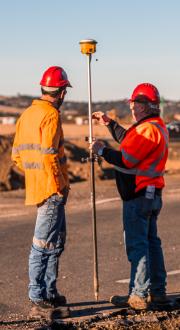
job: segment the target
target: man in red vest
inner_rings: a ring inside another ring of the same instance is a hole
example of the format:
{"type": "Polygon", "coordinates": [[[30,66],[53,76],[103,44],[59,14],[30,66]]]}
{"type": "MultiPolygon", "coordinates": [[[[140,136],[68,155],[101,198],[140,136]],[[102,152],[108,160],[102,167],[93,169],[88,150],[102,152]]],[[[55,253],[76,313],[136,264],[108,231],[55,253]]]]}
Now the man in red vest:
{"type": "MultiPolygon", "coordinates": [[[[162,303],[166,301],[166,272],[165,268],[161,241],[157,235],[157,219],[162,206],[162,190],[164,186],[164,180],[163,176],[168,154],[168,133],[165,125],[163,121],[160,117],[160,108],[159,110],[160,98],[159,93],[156,87],[149,83],[142,83],[136,87],[132,94],[130,101],[130,107],[135,124],[127,130],[101,112],[97,112],[93,113],[93,117],[99,120],[100,124],[106,125],[115,140],[120,143],[119,151],[106,147],[104,143],[100,141],[94,142],[92,146],[94,153],[102,157],[108,162],[114,165],[115,169],[117,187],[123,202],[123,222],[127,255],[131,265],[131,272],[129,288],[129,296],[126,304],[135,309],[146,309],[148,306],[148,301],[162,303]]],[[[121,306],[125,303],[120,296],[113,296],[110,301],[117,306],[121,306]]]]}

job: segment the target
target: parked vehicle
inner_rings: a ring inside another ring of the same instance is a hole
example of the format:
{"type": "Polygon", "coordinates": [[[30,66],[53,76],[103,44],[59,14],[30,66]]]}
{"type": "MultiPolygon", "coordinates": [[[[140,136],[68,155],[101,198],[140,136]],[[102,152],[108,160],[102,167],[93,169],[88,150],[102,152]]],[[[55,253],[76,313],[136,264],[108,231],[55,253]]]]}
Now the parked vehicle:
{"type": "Polygon", "coordinates": [[[168,130],[169,133],[169,137],[175,139],[180,139],[180,121],[175,121],[168,123],[166,126],[168,130]]]}

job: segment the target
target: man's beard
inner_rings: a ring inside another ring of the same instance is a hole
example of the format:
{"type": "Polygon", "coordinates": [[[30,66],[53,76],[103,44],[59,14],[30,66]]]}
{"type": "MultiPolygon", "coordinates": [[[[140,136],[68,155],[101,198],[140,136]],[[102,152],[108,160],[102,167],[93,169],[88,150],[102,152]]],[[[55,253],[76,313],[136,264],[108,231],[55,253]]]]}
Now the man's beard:
{"type": "Polygon", "coordinates": [[[54,105],[57,110],[59,110],[59,109],[61,106],[64,100],[63,98],[59,98],[58,101],[57,99],[54,105]]]}

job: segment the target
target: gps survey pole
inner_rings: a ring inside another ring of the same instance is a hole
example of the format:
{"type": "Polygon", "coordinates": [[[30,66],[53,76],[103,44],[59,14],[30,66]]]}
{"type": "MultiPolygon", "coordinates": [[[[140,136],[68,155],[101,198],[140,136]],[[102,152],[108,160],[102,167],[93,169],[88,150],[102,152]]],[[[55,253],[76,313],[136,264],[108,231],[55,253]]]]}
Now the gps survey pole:
{"type": "Polygon", "coordinates": [[[96,214],[95,193],[95,180],[94,165],[95,159],[91,146],[93,141],[92,124],[92,100],[91,79],[91,62],[92,54],[96,52],[96,46],[97,42],[96,41],[91,39],[86,39],[88,40],[82,40],[78,43],[80,43],[81,52],[87,56],[88,72],[88,103],[89,125],[89,136],[88,140],[90,148],[90,155],[89,159],[90,163],[90,172],[91,196],[92,221],[93,231],[93,237],[94,259],[94,289],[95,299],[98,300],[99,290],[98,268],[97,246],[97,240],[96,219],[96,214]]]}

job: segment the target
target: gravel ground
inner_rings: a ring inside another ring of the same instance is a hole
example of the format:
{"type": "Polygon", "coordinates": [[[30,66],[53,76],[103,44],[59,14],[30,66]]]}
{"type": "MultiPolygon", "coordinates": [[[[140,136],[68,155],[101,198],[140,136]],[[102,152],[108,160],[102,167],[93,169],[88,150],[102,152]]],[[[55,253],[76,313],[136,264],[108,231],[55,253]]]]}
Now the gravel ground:
{"type": "Polygon", "coordinates": [[[100,315],[81,321],[67,320],[44,321],[29,321],[21,319],[17,319],[15,315],[10,319],[5,322],[0,322],[1,329],[6,330],[11,330],[15,329],[26,330],[24,329],[33,330],[66,330],[64,329],[73,330],[86,330],[88,329],[101,330],[105,329],[110,330],[123,330],[128,329],[137,330],[141,329],[144,330],[148,329],[155,330],[176,330],[180,329],[180,304],[176,303],[172,308],[167,306],[161,310],[161,308],[153,310],[153,308],[146,312],[138,312],[131,309],[122,309],[115,312],[100,315]]]}

